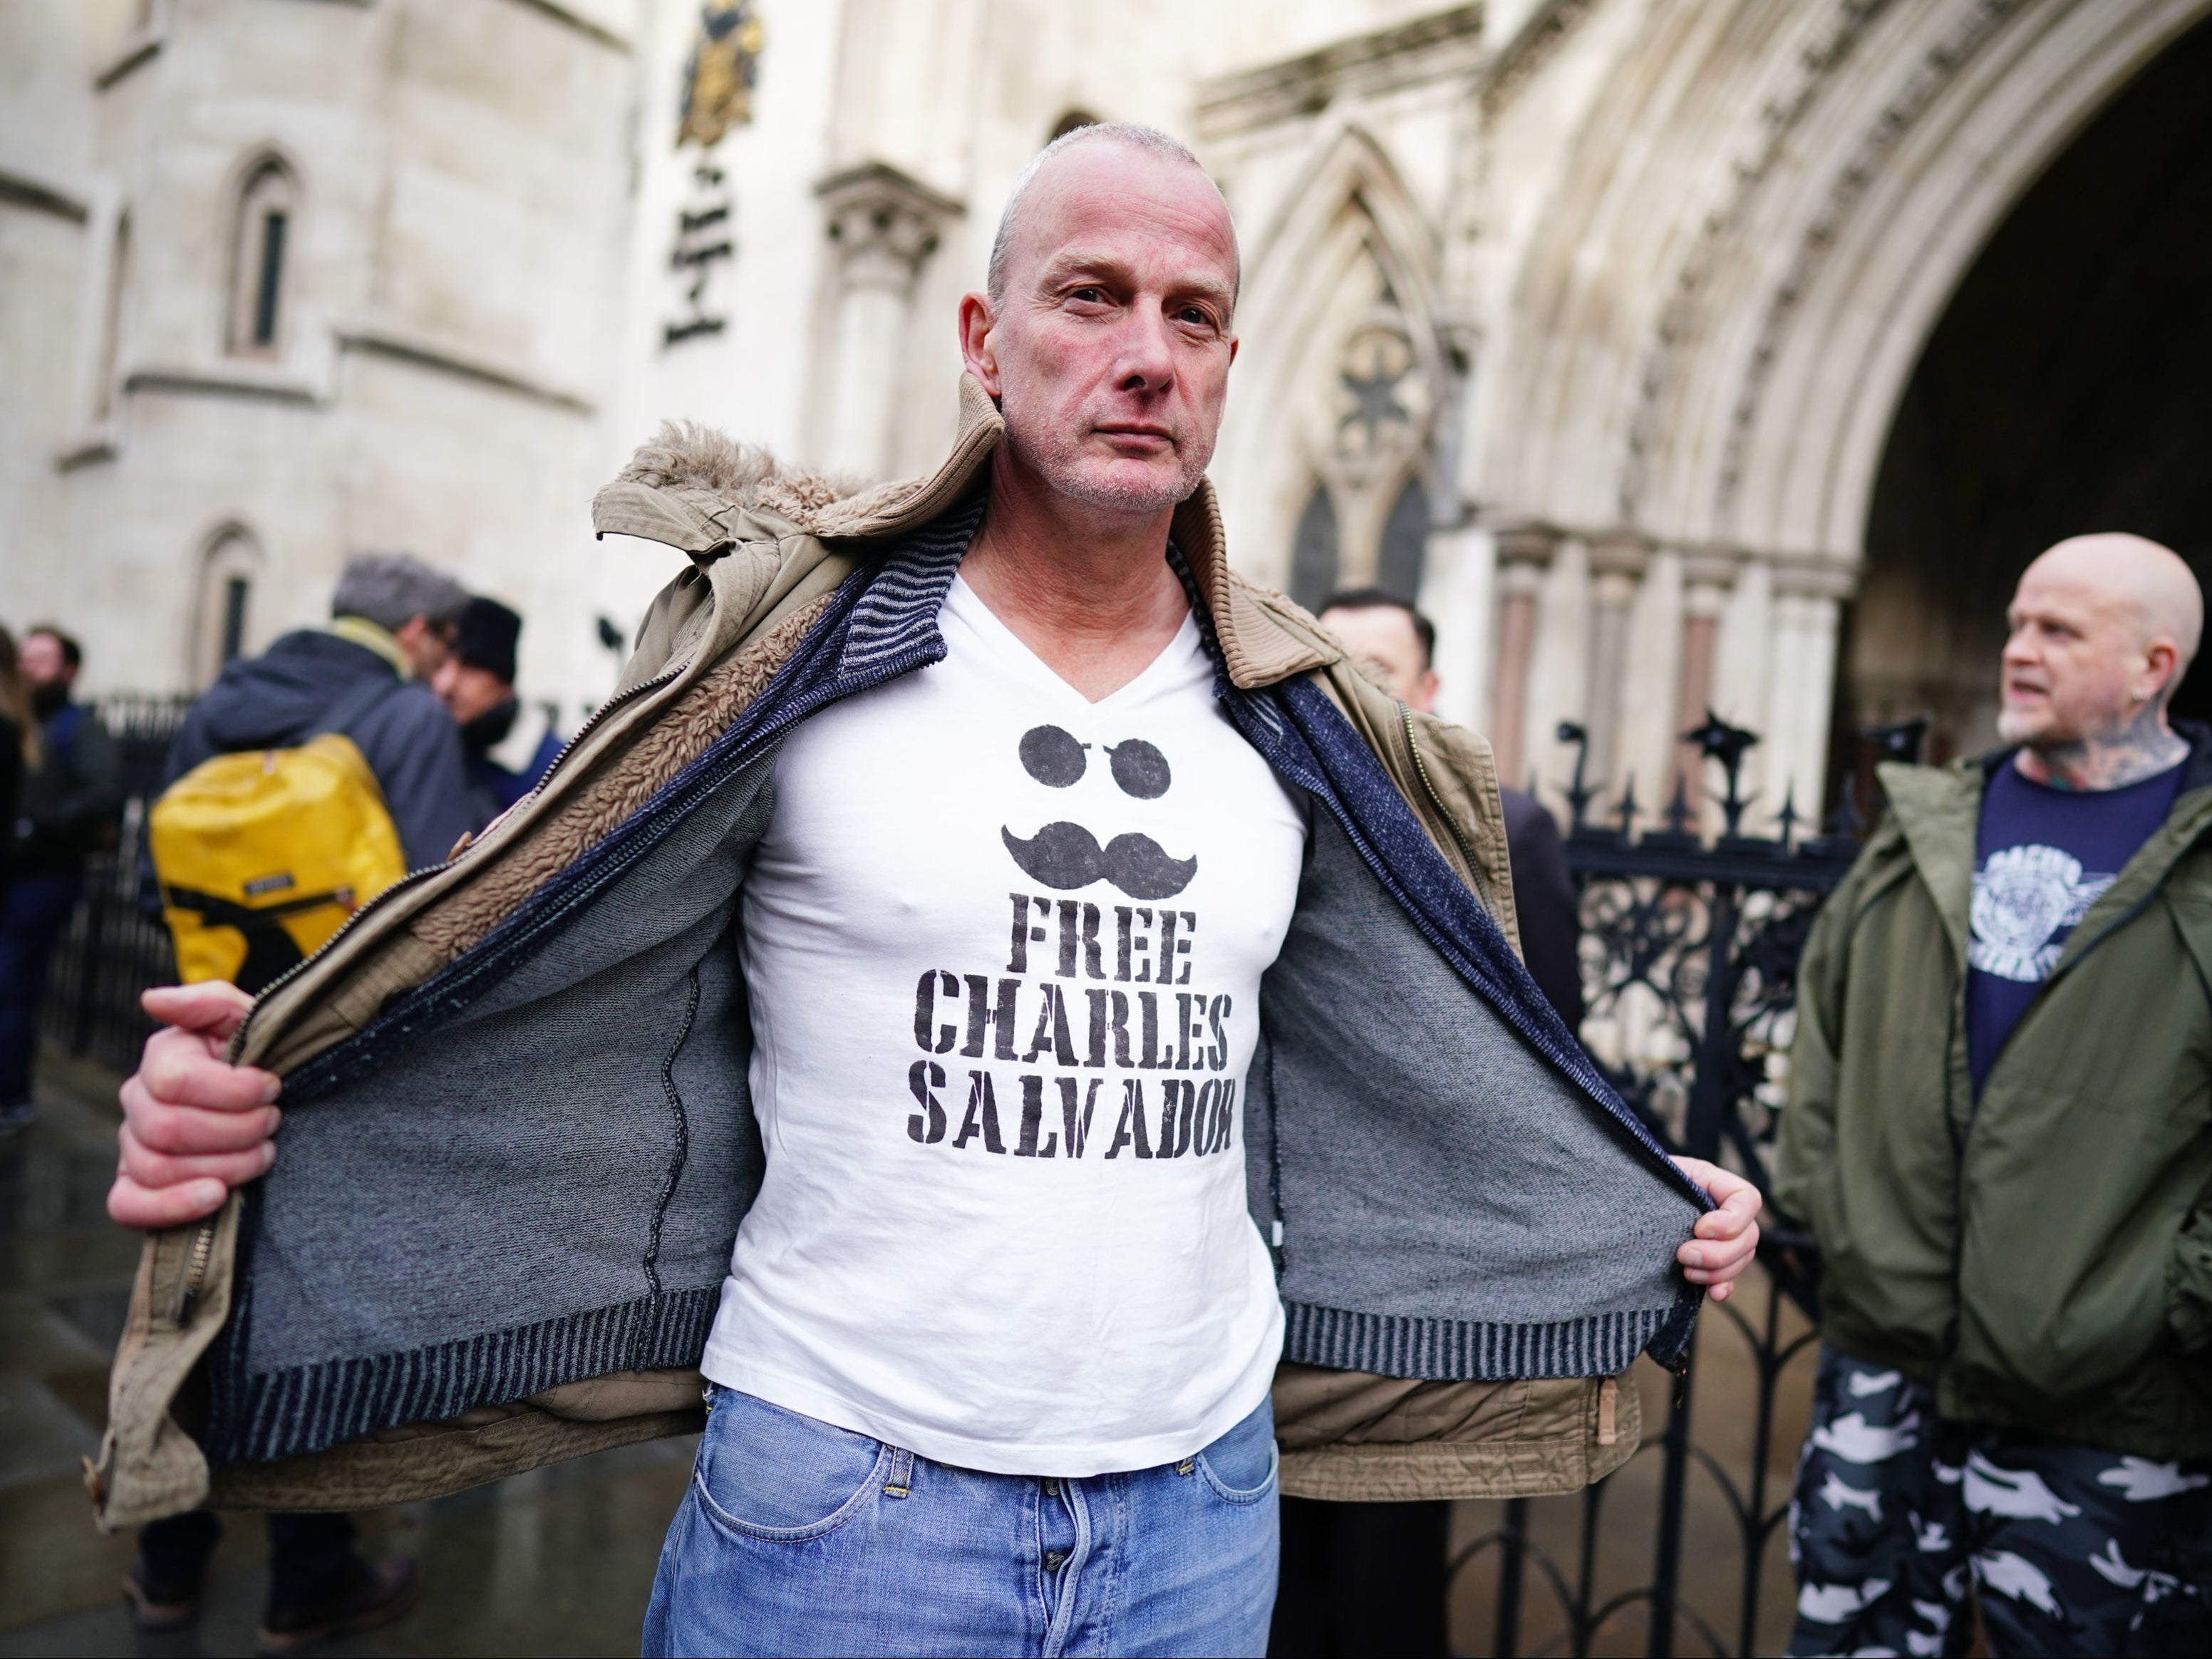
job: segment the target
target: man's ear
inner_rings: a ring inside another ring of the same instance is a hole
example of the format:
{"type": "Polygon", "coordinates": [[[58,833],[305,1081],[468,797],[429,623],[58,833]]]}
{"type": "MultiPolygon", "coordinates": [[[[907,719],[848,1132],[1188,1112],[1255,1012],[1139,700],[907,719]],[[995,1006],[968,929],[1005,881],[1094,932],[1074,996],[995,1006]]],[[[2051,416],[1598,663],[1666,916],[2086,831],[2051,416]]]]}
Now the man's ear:
{"type": "Polygon", "coordinates": [[[963,295],[957,313],[960,343],[964,366],[994,401],[1001,396],[999,372],[992,337],[997,319],[987,293],[972,291],[963,295]]]}
{"type": "Polygon", "coordinates": [[[2143,699],[2155,704],[2163,702],[2174,688],[2179,657],[2178,647],[2173,641],[2162,638],[2152,641],[2144,650],[2145,677],[2150,683],[2143,696],[2143,699]]]}

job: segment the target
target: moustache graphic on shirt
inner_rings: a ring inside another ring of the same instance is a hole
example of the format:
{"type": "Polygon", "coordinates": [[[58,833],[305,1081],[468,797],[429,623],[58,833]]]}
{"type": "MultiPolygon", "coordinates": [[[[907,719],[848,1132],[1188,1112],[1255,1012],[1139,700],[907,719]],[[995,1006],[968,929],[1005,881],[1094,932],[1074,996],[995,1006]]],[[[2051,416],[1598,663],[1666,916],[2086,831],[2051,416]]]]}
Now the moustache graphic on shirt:
{"type": "Polygon", "coordinates": [[[1130,897],[1148,901],[1170,897],[1181,892],[1195,875],[1197,859],[1176,860],[1149,836],[1136,832],[1117,835],[1103,848],[1090,830],[1072,822],[1048,823],[1026,841],[1002,827],[1002,838],[1018,866],[1030,878],[1055,890],[1075,890],[1103,878],[1130,897]]]}

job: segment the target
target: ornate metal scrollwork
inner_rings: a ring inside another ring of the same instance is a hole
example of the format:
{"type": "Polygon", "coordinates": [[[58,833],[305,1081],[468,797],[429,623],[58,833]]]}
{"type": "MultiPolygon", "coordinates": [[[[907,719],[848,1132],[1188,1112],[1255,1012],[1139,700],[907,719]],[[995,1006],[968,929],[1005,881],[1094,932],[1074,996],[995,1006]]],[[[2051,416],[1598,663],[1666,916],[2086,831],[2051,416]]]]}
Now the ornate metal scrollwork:
{"type": "MultiPolygon", "coordinates": [[[[1720,770],[1721,833],[1709,842],[1694,831],[1689,778],[1680,779],[1659,826],[1639,832],[1632,787],[1624,788],[1609,825],[1590,816],[1607,792],[1587,778],[1588,737],[1580,726],[1563,723],[1557,736],[1575,749],[1565,850],[1579,890],[1585,1048],[1636,1112],[1670,1150],[1732,1166],[1768,1191],[1771,1149],[1785,1097],[1789,1048],[1795,1028],[1797,964],[1820,906],[1856,856],[1860,819],[1849,796],[1826,835],[1802,839],[1795,797],[1785,795],[1768,837],[1744,833],[1756,797],[1742,793],[1741,764],[1759,737],[1712,714],[1683,738],[1720,770]]],[[[1776,1400],[1785,1368],[1815,1340],[1810,1329],[1786,1335],[1785,1304],[1815,1313],[1818,1257],[1811,1239],[1769,1216],[1761,1224],[1766,1305],[1747,1315],[1741,1297],[1717,1307],[1748,1346],[1757,1390],[1751,1465],[1735,1473],[1691,1438],[1692,1367],[1677,1377],[1663,1435],[1644,1449],[1662,1458],[1656,1555],[1651,1580],[1601,1599],[1595,1588],[1606,1481],[1583,1495],[1578,1557],[1572,1573],[1531,1539],[1529,1499],[1509,1502],[1503,1527],[1463,1547],[1452,1563],[1455,1574],[1493,1549],[1500,1554],[1494,1651],[1520,1652],[1528,1571],[1556,1601],[1568,1651],[1585,1654],[1606,1623],[1638,1605],[1650,1609],[1650,1654],[1668,1656],[1685,1629],[1714,1653],[1755,1650],[1762,1562],[1787,1510],[1767,1492],[1776,1400]],[[1679,1594],[1688,1475],[1693,1463],[1711,1477],[1743,1548],[1735,1648],[1679,1594]]],[[[1880,759],[1917,759],[1924,720],[1864,733],[1880,759]]]]}

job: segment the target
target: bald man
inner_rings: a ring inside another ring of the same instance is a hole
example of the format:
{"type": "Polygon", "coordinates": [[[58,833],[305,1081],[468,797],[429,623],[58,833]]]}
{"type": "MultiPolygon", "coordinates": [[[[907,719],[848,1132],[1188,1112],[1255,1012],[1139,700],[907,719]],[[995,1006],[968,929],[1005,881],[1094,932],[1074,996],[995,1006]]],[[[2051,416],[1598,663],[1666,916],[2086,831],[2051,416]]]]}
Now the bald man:
{"type": "Polygon", "coordinates": [[[983,289],[960,301],[963,435],[933,478],[824,509],[818,484],[746,493],[728,445],[672,431],[599,498],[599,528],[680,544],[698,560],[649,611],[622,699],[483,840],[360,915],[311,968],[256,1005],[210,984],[151,995],[161,1032],[131,1082],[112,1216],[143,1226],[206,1217],[230,1183],[261,1182],[241,1235],[209,1226],[175,1296],[148,1270],[97,1485],[110,1516],[179,1503],[193,1467],[165,1409],[211,1322],[245,1308],[207,1419],[225,1491],[279,1462],[283,1492],[374,1491],[386,1503],[682,1425],[707,1381],[704,1438],[663,1553],[641,1644],[655,1654],[1262,1654],[1277,1579],[1277,1486],[1338,1498],[1474,1496],[1599,1474],[1633,1452],[1632,1361],[1685,1352],[1699,1289],[1723,1299],[1756,1246],[1757,1190],[1726,1170],[1666,1155],[1610,1090],[1513,955],[1493,906],[1508,878],[1479,741],[1384,697],[1291,606],[1232,577],[1205,475],[1236,357],[1237,237],[1221,193],[1180,143],[1145,128],[1088,126],[1056,142],[1014,185],[983,289]],[[379,1437],[434,1412],[436,1434],[379,1437]],[[502,1405],[495,1436],[459,1418],[502,1405]]]}
{"type": "Polygon", "coordinates": [[[1820,1242],[1822,1362],[1791,1515],[1800,1593],[1792,1654],[1963,1652],[1971,1585],[1993,1654],[2143,1654],[2207,1650],[2212,1481],[2212,732],[2170,723],[2167,706],[2200,641],[2203,597],[2188,566],[2166,547],[2129,535],[2065,540],[2037,558],[2019,582],[2001,665],[2002,750],[1948,768],[1882,767],[1890,810],[1820,918],[1802,962],[1790,1102],[1778,1139],[1774,1200],[1820,1242]]]}

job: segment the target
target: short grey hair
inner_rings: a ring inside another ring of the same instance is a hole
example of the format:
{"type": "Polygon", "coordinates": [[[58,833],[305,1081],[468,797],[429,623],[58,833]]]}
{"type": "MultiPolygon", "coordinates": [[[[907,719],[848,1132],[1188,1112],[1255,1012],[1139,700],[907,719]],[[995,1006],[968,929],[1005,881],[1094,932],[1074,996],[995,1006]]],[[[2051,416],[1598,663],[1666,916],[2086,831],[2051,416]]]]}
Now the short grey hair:
{"type": "Polygon", "coordinates": [[[457,622],[470,596],[455,579],[406,554],[362,553],[349,558],[343,568],[331,605],[332,617],[355,616],[395,631],[419,615],[437,623],[457,622]]]}
{"type": "MultiPolygon", "coordinates": [[[[1180,141],[1157,128],[1126,123],[1091,123],[1074,128],[1054,139],[1034,156],[1013,182],[1001,215],[988,264],[986,290],[994,307],[1002,303],[1010,250],[1024,198],[1039,173],[1053,157],[1067,149],[1088,142],[1113,141],[1161,159],[1187,165],[1215,183],[1196,155],[1180,141]]],[[[1241,251],[1231,288],[1241,285],[1241,251]]],[[[1231,238],[1235,250],[1233,220],[1231,238]]]]}

